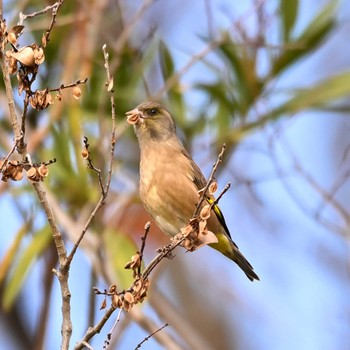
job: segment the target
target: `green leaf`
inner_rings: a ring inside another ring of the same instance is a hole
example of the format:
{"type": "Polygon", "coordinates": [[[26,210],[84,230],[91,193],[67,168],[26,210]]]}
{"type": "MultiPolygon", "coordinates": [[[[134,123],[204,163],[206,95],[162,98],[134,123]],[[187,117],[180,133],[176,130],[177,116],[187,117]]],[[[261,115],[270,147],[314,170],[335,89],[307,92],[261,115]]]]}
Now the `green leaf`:
{"type": "Polygon", "coordinates": [[[31,223],[27,222],[25,222],[15,235],[14,239],[11,245],[7,250],[4,256],[0,262],[0,285],[7,275],[10,268],[13,262],[18,251],[23,238],[26,233],[27,233],[31,223]]]}
{"type": "Polygon", "coordinates": [[[236,43],[228,36],[227,36],[225,41],[218,48],[219,52],[232,69],[233,76],[227,76],[227,69],[222,78],[223,81],[228,81],[226,89],[232,90],[236,100],[240,102],[236,105],[242,117],[245,117],[255,100],[259,97],[264,86],[264,84],[257,75],[256,58],[257,51],[244,46],[237,47],[236,43]]]}
{"type": "Polygon", "coordinates": [[[280,7],[281,16],[284,41],[287,42],[290,40],[290,35],[294,27],[296,20],[298,12],[299,3],[298,0],[281,0],[280,7]]]}
{"type": "Polygon", "coordinates": [[[121,233],[117,232],[113,230],[109,230],[103,233],[105,246],[107,254],[108,262],[111,264],[112,270],[114,273],[117,281],[118,289],[129,288],[133,280],[132,271],[124,268],[126,264],[130,261],[132,256],[135,255],[138,249],[132,240],[125,235],[121,233]]]}
{"type": "Polygon", "coordinates": [[[169,50],[166,45],[162,40],[159,45],[159,56],[162,73],[163,77],[166,79],[170,77],[175,73],[174,64],[172,57],[169,50]]]}
{"type": "Polygon", "coordinates": [[[32,265],[35,261],[42,253],[46,248],[50,241],[52,237],[49,230],[47,226],[37,232],[27,247],[21,253],[18,262],[8,280],[4,289],[3,300],[3,306],[5,310],[9,310],[12,306],[22,288],[23,284],[28,273],[32,265]]]}
{"type": "Polygon", "coordinates": [[[285,49],[274,61],[270,74],[271,77],[275,77],[303,57],[309,54],[319,45],[335,26],[335,11],[338,1],[336,0],[328,2],[326,5],[315,17],[308,25],[302,34],[295,40],[286,43],[287,47],[285,49]]]}
{"type": "Polygon", "coordinates": [[[245,125],[242,130],[248,131],[262,126],[270,121],[276,120],[284,116],[295,114],[303,110],[316,109],[323,107],[344,97],[350,95],[350,71],[324,80],[316,85],[307,89],[297,91],[292,98],[267,114],[262,116],[258,121],[251,123],[245,125]]]}
{"type": "MultiPolygon", "coordinates": [[[[169,108],[172,112],[176,119],[180,127],[184,127],[186,124],[185,112],[186,110],[182,92],[180,82],[178,82],[170,88],[167,93],[169,101],[169,108]]],[[[175,65],[171,54],[168,48],[165,43],[161,41],[159,45],[159,57],[161,70],[164,82],[176,74],[175,65]]]]}

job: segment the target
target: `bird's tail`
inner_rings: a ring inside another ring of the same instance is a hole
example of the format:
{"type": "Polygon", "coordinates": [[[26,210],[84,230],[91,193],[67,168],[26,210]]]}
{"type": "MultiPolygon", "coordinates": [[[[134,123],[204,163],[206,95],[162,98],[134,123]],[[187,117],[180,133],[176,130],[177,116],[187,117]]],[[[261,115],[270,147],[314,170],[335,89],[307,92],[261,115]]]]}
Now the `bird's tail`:
{"type": "Polygon", "coordinates": [[[253,267],[252,266],[239,250],[237,246],[232,242],[232,244],[233,254],[227,256],[232,260],[241,268],[248,278],[252,281],[256,280],[260,280],[258,276],[254,271],[253,267]]]}
{"type": "Polygon", "coordinates": [[[258,276],[254,271],[253,267],[243,255],[240,251],[237,246],[227,235],[223,234],[216,235],[218,239],[218,243],[209,244],[211,247],[219,251],[237,264],[251,281],[260,280],[258,276]]]}

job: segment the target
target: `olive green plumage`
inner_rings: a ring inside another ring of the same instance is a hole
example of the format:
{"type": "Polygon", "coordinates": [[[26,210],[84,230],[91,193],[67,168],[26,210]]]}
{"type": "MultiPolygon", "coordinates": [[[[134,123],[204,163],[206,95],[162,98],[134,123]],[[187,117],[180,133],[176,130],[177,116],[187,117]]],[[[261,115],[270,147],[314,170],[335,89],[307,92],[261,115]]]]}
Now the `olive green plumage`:
{"type": "MultiPolygon", "coordinates": [[[[170,113],[160,104],[153,102],[145,102],[127,113],[129,123],[133,124],[140,148],[140,196],[145,208],[154,219],[161,230],[170,236],[174,236],[179,233],[181,228],[187,225],[194,212],[195,207],[199,199],[198,191],[204,188],[206,184],[206,179],[197,165],[185,149],[176,134],[176,128],[174,120],[170,113]]],[[[207,224],[208,229],[216,235],[218,242],[209,245],[219,251],[237,264],[245,273],[250,280],[259,279],[252,267],[239,250],[237,246],[232,240],[223,216],[217,204],[213,209],[207,224]]],[[[213,196],[208,196],[208,202],[213,200],[213,196]]]]}

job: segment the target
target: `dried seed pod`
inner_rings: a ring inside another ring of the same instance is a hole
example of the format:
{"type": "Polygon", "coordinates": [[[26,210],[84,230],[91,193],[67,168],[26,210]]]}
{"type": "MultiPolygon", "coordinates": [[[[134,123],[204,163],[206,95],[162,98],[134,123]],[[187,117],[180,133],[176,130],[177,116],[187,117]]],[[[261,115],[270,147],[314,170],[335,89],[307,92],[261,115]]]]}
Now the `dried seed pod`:
{"type": "Polygon", "coordinates": [[[83,148],[81,152],[81,155],[83,159],[88,159],[89,155],[89,151],[85,148],[83,148]]]}
{"type": "Polygon", "coordinates": [[[36,47],[34,50],[34,58],[35,64],[39,65],[43,63],[45,59],[45,57],[43,49],[40,47],[36,47]]]}
{"type": "Polygon", "coordinates": [[[41,164],[38,168],[38,172],[41,177],[43,178],[48,176],[49,172],[49,170],[47,166],[43,164],[41,164]]]}
{"type": "Polygon", "coordinates": [[[17,39],[17,38],[15,34],[16,33],[10,32],[9,32],[7,36],[7,38],[8,42],[12,44],[12,45],[16,45],[17,39]]]}
{"type": "Polygon", "coordinates": [[[201,210],[200,215],[199,215],[201,219],[205,220],[209,219],[211,212],[211,208],[209,204],[205,205],[201,210]]]}
{"type": "Polygon", "coordinates": [[[23,179],[23,171],[22,167],[16,167],[16,171],[13,174],[13,178],[11,178],[15,181],[19,181],[23,179]]]}
{"type": "Polygon", "coordinates": [[[205,220],[201,220],[199,221],[198,230],[198,234],[200,234],[204,233],[205,229],[206,231],[207,225],[207,221],[205,220]]]}
{"type": "Polygon", "coordinates": [[[134,299],[133,295],[129,292],[127,292],[124,294],[123,303],[123,307],[126,312],[130,311],[134,303],[134,299]]]}
{"type": "Polygon", "coordinates": [[[78,86],[74,86],[72,90],[72,94],[74,98],[78,100],[79,99],[80,99],[82,92],[81,94],[81,90],[78,86]]]}
{"type": "Polygon", "coordinates": [[[24,47],[19,49],[18,52],[9,53],[11,54],[9,55],[13,57],[17,60],[24,65],[28,67],[33,67],[35,64],[34,51],[32,47],[30,46],[26,46],[24,47]]]}
{"type": "Polygon", "coordinates": [[[140,267],[141,265],[141,258],[140,254],[136,254],[131,257],[131,261],[129,262],[125,265],[125,269],[132,269],[134,270],[140,267]]]}
{"type": "Polygon", "coordinates": [[[128,115],[127,118],[127,122],[132,125],[137,123],[139,121],[140,117],[140,115],[136,113],[134,114],[128,115]]]}
{"type": "Polygon", "coordinates": [[[30,96],[30,102],[31,106],[35,109],[40,110],[47,108],[49,105],[53,103],[52,98],[52,96],[49,90],[47,89],[43,90],[36,90],[34,94],[35,95],[30,96]]]}
{"type": "Polygon", "coordinates": [[[116,284],[112,284],[109,288],[108,292],[111,293],[116,293],[117,289],[117,285],[116,284]]]}
{"type": "Polygon", "coordinates": [[[181,228],[181,232],[185,237],[189,235],[192,232],[193,228],[191,224],[186,225],[185,227],[181,228]]]}
{"type": "Polygon", "coordinates": [[[42,41],[42,47],[44,47],[45,48],[47,44],[47,38],[45,33],[43,33],[41,43],[42,41]]]}
{"type": "Polygon", "coordinates": [[[32,166],[31,168],[26,171],[27,176],[30,180],[35,181],[39,181],[38,178],[38,173],[36,168],[32,166]]]}
{"type": "Polygon", "coordinates": [[[17,71],[17,61],[14,57],[10,56],[9,58],[8,56],[8,64],[9,70],[9,74],[11,74],[11,75],[16,73],[17,71]]]}
{"type": "Polygon", "coordinates": [[[212,195],[217,191],[218,187],[217,182],[215,181],[213,181],[210,185],[208,189],[209,193],[212,195]]]}
{"type": "Polygon", "coordinates": [[[116,294],[115,293],[112,297],[112,306],[117,309],[117,308],[121,308],[123,304],[122,300],[120,296],[116,294]]]}

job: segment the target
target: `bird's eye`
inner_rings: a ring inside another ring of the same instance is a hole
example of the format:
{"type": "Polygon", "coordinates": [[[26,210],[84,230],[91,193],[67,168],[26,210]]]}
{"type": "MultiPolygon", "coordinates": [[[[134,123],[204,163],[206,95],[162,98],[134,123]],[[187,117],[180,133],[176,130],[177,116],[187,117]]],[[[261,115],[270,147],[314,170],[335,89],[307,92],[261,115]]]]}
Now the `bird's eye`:
{"type": "Polygon", "coordinates": [[[149,115],[151,116],[155,116],[157,114],[157,110],[154,108],[153,108],[149,110],[149,115]]]}

